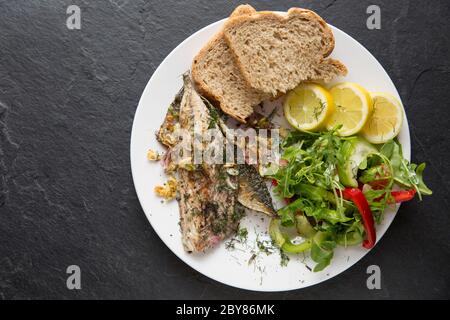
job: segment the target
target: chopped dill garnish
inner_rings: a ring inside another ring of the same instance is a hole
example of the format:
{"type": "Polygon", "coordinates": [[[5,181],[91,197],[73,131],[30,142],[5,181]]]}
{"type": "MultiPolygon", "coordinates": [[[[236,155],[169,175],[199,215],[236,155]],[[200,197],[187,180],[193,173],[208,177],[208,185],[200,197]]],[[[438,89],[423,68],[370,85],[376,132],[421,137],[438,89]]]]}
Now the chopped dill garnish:
{"type": "Polygon", "coordinates": [[[323,111],[326,105],[326,104],[321,101],[320,102],[319,101],[320,105],[320,106],[315,107],[313,113],[315,120],[318,121],[318,118],[319,116],[323,111]]]}
{"type": "Polygon", "coordinates": [[[248,236],[248,230],[245,228],[240,228],[234,237],[225,243],[225,248],[228,250],[232,250],[236,249],[235,244],[236,246],[236,243],[242,244],[246,243],[248,236]]]}
{"type": "Polygon", "coordinates": [[[281,250],[278,252],[280,252],[280,256],[281,260],[280,259],[280,264],[282,267],[286,267],[288,264],[288,263],[290,260],[289,256],[281,250]]]}
{"type": "Polygon", "coordinates": [[[248,230],[245,228],[241,228],[237,233],[236,238],[241,242],[245,242],[247,240],[248,234],[248,230]]]}
{"type": "Polygon", "coordinates": [[[256,238],[256,245],[260,253],[264,253],[267,255],[269,255],[273,253],[275,249],[271,240],[260,240],[259,235],[259,233],[256,238]]]}

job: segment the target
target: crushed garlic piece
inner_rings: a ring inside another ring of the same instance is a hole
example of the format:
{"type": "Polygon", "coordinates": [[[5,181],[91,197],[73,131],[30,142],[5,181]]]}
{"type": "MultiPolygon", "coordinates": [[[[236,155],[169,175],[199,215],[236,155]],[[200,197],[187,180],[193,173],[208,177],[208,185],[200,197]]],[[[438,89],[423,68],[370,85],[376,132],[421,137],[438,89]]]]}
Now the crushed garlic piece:
{"type": "Polygon", "coordinates": [[[156,151],[149,149],[147,153],[147,159],[150,161],[157,161],[161,159],[161,158],[160,154],[156,151]]]}
{"type": "Polygon", "coordinates": [[[166,183],[165,182],[163,186],[156,186],[154,189],[155,193],[160,197],[161,197],[168,201],[173,199],[176,197],[177,189],[177,181],[174,177],[170,177],[166,183]]]}

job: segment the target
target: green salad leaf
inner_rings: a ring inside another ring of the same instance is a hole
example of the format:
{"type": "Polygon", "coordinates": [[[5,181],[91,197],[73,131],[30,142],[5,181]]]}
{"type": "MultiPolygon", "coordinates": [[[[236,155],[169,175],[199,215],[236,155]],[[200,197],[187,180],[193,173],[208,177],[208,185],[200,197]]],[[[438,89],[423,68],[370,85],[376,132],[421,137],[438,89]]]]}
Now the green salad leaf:
{"type": "Polygon", "coordinates": [[[396,140],[392,140],[382,146],[381,151],[385,156],[389,158],[391,163],[394,174],[394,178],[395,182],[404,187],[410,188],[414,188],[417,192],[420,200],[422,200],[422,195],[431,195],[432,191],[425,184],[423,180],[423,172],[427,164],[423,163],[418,165],[411,163],[403,157],[403,154],[401,146],[396,140]]]}
{"type": "Polygon", "coordinates": [[[354,219],[349,227],[345,229],[345,231],[341,233],[337,233],[337,237],[336,241],[338,245],[341,245],[345,247],[355,245],[362,243],[364,236],[365,233],[364,228],[360,220],[359,220],[354,219]]]}
{"type": "Polygon", "coordinates": [[[330,264],[332,258],[334,254],[334,248],[336,247],[336,243],[332,234],[328,232],[318,232],[314,237],[312,241],[311,250],[311,259],[317,263],[313,270],[315,272],[321,271],[330,264]]]}
{"type": "Polygon", "coordinates": [[[415,171],[418,181],[417,187],[422,195],[432,195],[432,190],[428,188],[425,184],[423,180],[423,172],[426,167],[426,164],[424,163],[419,164],[415,170],[415,171]]]}

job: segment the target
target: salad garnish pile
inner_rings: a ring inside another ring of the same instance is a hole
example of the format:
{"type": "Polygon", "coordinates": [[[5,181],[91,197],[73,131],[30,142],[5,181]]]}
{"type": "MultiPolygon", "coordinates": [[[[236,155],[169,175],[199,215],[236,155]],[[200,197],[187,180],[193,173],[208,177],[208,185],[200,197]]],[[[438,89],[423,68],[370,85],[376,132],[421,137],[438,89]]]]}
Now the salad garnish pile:
{"type": "Polygon", "coordinates": [[[418,165],[410,163],[403,157],[401,145],[395,138],[381,145],[375,145],[358,136],[342,137],[338,135],[340,125],[331,130],[317,133],[296,131],[291,132],[282,144],[282,165],[273,177],[274,191],[279,197],[284,198],[287,204],[278,211],[278,217],[271,220],[269,231],[272,240],[285,253],[296,253],[309,251],[312,259],[316,264],[313,271],[320,271],[329,265],[336,247],[362,244],[364,248],[370,249],[375,245],[376,239],[375,224],[381,223],[386,207],[410,200],[417,195],[421,200],[423,195],[431,195],[432,191],[423,183],[423,174],[425,163],[418,165]]]}

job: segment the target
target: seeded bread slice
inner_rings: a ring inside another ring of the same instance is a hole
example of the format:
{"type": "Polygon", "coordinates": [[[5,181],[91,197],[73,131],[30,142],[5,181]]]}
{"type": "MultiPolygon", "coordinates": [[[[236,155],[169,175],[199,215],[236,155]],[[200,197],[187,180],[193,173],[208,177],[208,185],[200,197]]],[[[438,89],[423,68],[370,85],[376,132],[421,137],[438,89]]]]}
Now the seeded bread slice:
{"type": "Polygon", "coordinates": [[[297,8],[291,8],[286,15],[281,15],[271,12],[259,12],[254,14],[230,18],[226,23],[223,30],[224,37],[234,56],[242,75],[250,86],[258,91],[275,96],[294,88],[301,82],[310,79],[316,79],[320,76],[328,80],[337,75],[346,75],[346,67],[336,60],[330,61],[325,59],[334,50],[334,37],[331,30],[323,19],[315,13],[309,10],[297,8]]]}
{"type": "MultiPolygon", "coordinates": [[[[192,69],[192,78],[199,92],[206,97],[218,103],[223,111],[237,120],[241,122],[245,122],[247,117],[253,113],[253,107],[271,96],[258,91],[249,86],[243,77],[235,61],[231,51],[224,39],[221,30],[197,55],[193,60],[192,69]]],[[[254,14],[257,11],[249,5],[240,5],[231,14],[230,18],[254,14]]]]}

